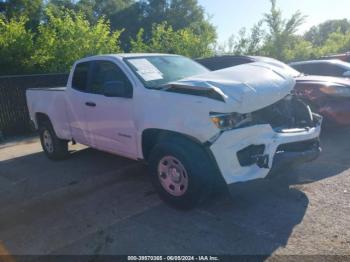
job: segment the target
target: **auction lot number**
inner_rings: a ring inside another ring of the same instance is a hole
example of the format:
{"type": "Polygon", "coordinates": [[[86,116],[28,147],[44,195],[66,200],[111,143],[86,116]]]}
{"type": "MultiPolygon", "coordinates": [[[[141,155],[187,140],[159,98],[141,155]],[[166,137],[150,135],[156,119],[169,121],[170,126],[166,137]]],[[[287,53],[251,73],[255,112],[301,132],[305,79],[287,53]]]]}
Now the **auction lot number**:
{"type": "Polygon", "coordinates": [[[218,257],[212,256],[128,256],[128,261],[219,261],[218,257]]]}

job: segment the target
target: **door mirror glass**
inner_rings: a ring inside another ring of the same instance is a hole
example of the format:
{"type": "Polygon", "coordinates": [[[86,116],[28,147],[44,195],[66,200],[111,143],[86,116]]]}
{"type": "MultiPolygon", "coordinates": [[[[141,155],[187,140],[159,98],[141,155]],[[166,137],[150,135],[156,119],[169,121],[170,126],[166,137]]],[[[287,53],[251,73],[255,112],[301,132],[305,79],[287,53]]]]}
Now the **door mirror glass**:
{"type": "Polygon", "coordinates": [[[104,95],[108,97],[125,97],[125,93],[126,95],[127,93],[126,87],[123,81],[109,81],[104,83],[104,95]]]}
{"type": "Polygon", "coordinates": [[[343,73],[343,76],[346,77],[350,77],[350,71],[347,71],[343,73]]]}

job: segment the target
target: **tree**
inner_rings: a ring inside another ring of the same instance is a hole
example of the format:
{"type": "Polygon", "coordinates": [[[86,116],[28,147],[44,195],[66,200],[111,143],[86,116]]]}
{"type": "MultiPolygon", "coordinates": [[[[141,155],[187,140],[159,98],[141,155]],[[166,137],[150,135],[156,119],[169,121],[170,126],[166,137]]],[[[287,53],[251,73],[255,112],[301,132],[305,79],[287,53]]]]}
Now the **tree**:
{"type": "Polygon", "coordinates": [[[248,34],[246,28],[243,28],[239,31],[238,36],[232,35],[229,39],[227,44],[223,46],[219,47],[221,54],[222,52],[226,53],[240,55],[250,54],[251,55],[259,55],[261,52],[262,45],[266,36],[266,32],[262,28],[263,20],[254,25],[248,34]]]}
{"type": "Polygon", "coordinates": [[[331,33],[327,39],[326,39],[324,44],[318,48],[320,55],[326,55],[340,53],[345,52],[350,50],[350,32],[344,34],[338,31],[331,33]]]}
{"type": "Polygon", "coordinates": [[[271,4],[270,12],[265,14],[262,20],[255,25],[248,34],[245,28],[240,30],[238,37],[231,36],[227,44],[218,51],[222,52],[222,51],[240,55],[262,55],[276,58],[284,61],[291,60],[309,55],[311,55],[312,44],[295,35],[297,31],[304,21],[306,17],[304,16],[298,11],[289,18],[284,18],[281,10],[277,7],[276,0],[270,0],[271,4]],[[307,48],[302,50],[298,48],[307,48]]]}
{"type": "Polygon", "coordinates": [[[113,16],[122,10],[134,3],[134,1],[132,0],[80,0],[77,4],[78,10],[84,12],[82,13],[86,14],[89,21],[94,23],[95,22],[99,20],[97,19],[104,18],[110,20],[111,20],[113,16]]]}
{"type": "Polygon", "coordinates": [[[346,19],[342,19],[340,20],[330,20],[313,27],[308,31],[304,34],[304,39],[310,42],[314,45],[317,46],[321,46],[325,43],[332,33],[337,32],[341,33],[342,34],[347,34],[350,30],[350,21],[346,19]]]}
{"type": "Polygon", "coordinates": [[[199,5],[197,0],[142,0],[136,2],[128,7],[117,13],[111,17],[111,21],[112,29],[119,29],[126,28],[126,29],[122,36],[123,46],[127,51],[129,48],[129,42],[130,38],[134,38],[141,28],[143,28],[143,37],[145,41],[150,40],[154,24],[160,24],[165,22],[175,30],[175,31],[187,28],[191,28],[192,32],[197,35],[205,34],[213,36],[216,38],[216,31],[213,25],[209,21],[209,19],[206,15],[203,8],[199,5]]]}
{"type": "Polygon", "coordinates": [[[43,1],[41,0],[6,0],[0,3],[0,12],[8,19],[18,19],[21,17],[26,17],[26,28],[34,30],[36,29],[40,22],[42,17],[43,1]]]}
{"type": "Polygon", "coordinates": [[[319,55],[319,50],[313,46],[311,42],[304,40],[302,36],[294,36],[290,38],[290,41],[288,47],[283,52],[285,61],[294,61],[312,59],[318,58],[320,54],[319,55]]]}
{"type": "Polygon", "coordinates": [[[13,74],[18,74],[27,73],[31,72],[31,56],[33,52],[33,33],[26,29],[25,24],[26,26],[27,20],[25,17],[20,17],[16,19],[12,19],[8,20],[0,17],[0,75],[13,74]]]}
{"type": "Polygon", "coordinates": [[[212,54],[212,50],[210,47],[210,45],[215,39],[205,34],[201,36],[195,35],[191,28],[181,29],[176,31],[170,26],[166,22],[158,25],[154,25],[152,29],[151,34],[150,40],[145,41],[143,35],[145,31],[141,28],[135,39],[131,40],[131,52],[152,52],[171,53],[184,55],[190,57],[199,57],[208,56],[212,54]]]}
{"type": "Polygon", "coordinates": [[[300,11],[298,11],[292,15],[289,19],[284,19],[282,15],[282,11],[276,7],[276,0],[271,0],[271,8],[269,13],[264,14],[264,22],[267,26],[269,32],[267,35],[267,39],[265,45],[263,49],[265,54],[269,56],[274,57],[281,60],[286,60],[287,56],[285,52],[287,50],[290,48],[290,44],[293,39],[295,34],[300,26],[304,23],[306,17],[302,15],[300,11]]]}
{"type": "Polygon", "coordinates": [[[77,1],[73,0],[48,0],[47,6],[55,13],[59,13],[59,10],[63,8],[71,10],[77,12],[83,13],[86,18],[91,24],[95,24],[100,18],[104,18],[111,21],[112,16],[121,11],[121,10],[134,3],[134,0],[81,0],[77,1]]]}
{"type": "Polygon", "coordinates": [[[35,62],[38,69],[44,72],[67,72],[74,61],[86,56],[107,53],[113,53],[120,52],[119,43],[119,39],[121,31],[110,32],[110,26],[108,22],[100,18],[95,25],[91,25],[87,20],[82,13],[78,13],[65,9],[60,10],[60,15],[54,14],[50,8],[45,11],[48,18],[47,23],[40,25],[38,31],[39,33],[36,40],[36,49],[32,58],[35,62]]]}

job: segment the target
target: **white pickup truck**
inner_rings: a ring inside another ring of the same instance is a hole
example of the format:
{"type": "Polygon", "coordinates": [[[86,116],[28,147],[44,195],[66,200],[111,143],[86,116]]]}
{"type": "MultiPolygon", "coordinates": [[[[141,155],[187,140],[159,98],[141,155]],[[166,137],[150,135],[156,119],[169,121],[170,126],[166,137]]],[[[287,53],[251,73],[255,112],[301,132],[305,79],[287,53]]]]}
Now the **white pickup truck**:
{"type": "Polygon", "coordinates": [[[322,119],[310,111],[309,107],[293,96],[294,79],[280,68],[262,63],[253,63],[211,72],[190,59],[178,55],[158,54],[118,54],[89,57],[78,61],[73,66],[66,87],[31,89],[27,90],[27,102],[31,119],[39,130],[43,150],[50,159],[64,159],[68,154],[68,142],[78,143],[136,160],[144,160],[149,164],[151,180],[162,198],[169,203],[182,208],[189,208],[195,205],[215,187],[222,182],[229,184],[266,177],[272,169],[292,163],[311,161],[320,154],[319,137],[322,119]]]}

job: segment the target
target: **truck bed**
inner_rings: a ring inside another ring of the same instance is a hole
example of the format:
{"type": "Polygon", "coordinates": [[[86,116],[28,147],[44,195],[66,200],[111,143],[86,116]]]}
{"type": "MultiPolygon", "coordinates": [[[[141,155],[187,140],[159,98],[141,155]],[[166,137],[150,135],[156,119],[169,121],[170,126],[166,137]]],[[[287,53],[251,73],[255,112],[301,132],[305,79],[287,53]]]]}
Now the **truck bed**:
{"type": "Polygon", "coordinates": [[[34,123],[36,128],[38,128],[37,118],[38,114],[43,114],[47,116],[50,120],[55,130],[57,136],[62,139],[67,139],[71,138],[71,135],[69,125],[69,121],[67,111],[66,91],[66,87],[57,87],[53,88],[31,88],[26,91],[26,95],[30,118],[34,123]]]}

